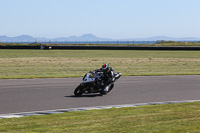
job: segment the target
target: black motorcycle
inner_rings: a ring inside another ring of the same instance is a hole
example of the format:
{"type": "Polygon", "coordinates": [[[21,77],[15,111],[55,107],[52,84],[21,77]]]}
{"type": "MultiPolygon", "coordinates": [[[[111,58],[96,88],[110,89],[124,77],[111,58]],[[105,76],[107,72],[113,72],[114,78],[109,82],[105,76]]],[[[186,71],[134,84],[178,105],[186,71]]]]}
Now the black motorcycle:
{"type": "Polygon", "coordinates": [[[87,72],[83,78],[83,82],[74,90],[74,95],[77,96],[81,96],[82,94],[99,93],[102,95],[104,95],[111,91],[112,90],[114,86],[114,82],[120,78],[121,77],[121,73],[115,73],[115,75],[113,79],[111,84],[109,85],[108,92],[105,93],[104,90],[104,80],[102,79],[103,77],[103,73],[101,72],[94,71],[90,71],[88,74],[87,72]]]}

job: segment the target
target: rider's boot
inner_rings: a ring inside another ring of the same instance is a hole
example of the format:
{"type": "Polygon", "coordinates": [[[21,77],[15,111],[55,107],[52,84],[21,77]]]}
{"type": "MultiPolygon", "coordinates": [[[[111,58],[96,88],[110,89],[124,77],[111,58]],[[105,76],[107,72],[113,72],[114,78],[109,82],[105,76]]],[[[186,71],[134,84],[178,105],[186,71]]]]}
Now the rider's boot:
{"type": "Polygon", "coordinates": [[[109,86],[107,86],[104,88],[104,92],[107,93],[109,88],[109,86]]]}

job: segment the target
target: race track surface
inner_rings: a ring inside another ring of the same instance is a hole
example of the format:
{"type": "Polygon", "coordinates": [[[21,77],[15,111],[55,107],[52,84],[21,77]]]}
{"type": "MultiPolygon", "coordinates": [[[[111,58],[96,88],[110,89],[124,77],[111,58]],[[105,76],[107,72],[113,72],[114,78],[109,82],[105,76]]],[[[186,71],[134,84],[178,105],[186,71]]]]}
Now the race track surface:
{"type": "Polygon", "coordinates": [[[39,111],[48,110],[62,109],[84,107],[100,106],[109,105],[131,104],[138,103],[157,102],[170,101],[193,100],[198,100],[200,96],[200,75],[189,75],[187,76],[140,76],[122,77],[116,82],[113,90],[108,94],[104,96],[101,96],[97,94],[84,95],[81,97],[74,97],[73,93],[75,88],[81,83],[82,78],[66,78],[44,79],[20,79],[0,80],[0,114],[16,113],[23,112],[39,111]]]}

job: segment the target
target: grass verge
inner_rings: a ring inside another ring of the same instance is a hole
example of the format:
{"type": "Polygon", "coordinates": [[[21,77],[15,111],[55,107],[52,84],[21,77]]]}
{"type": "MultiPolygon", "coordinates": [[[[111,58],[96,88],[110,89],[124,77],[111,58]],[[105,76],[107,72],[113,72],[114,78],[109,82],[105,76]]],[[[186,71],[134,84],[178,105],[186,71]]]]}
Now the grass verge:
{"type": "Polygon", "coordinates": [[[124,76],[143,75],[191,75],[200,74],[200,51],[138,51],[130,50],[132,51],[124,50],[0,50],[0,79],[19,78],[48,78],[71,77],[78,77],[82,76],[87,72],[101,67],[101,65],[105,63],[109,63],[113,67],[116,72],[121,72],[124,76]]]}
{"type": "Polygon", "coordinates": [[[96,110],[76,112],[71,112],[60,114],[49,115],[39,116],[34,116],[18,118],[6,119],[0,119],[0,132],[10,132],[14,133],[33,132],[78,132],[99,132],[136,132],[172,132],[200,132],[200,102],[194,102],[192,103],[180,103],[176,104],[156,105],[145,106],[115,109],[115,108],[110,109],[96,110]]]}

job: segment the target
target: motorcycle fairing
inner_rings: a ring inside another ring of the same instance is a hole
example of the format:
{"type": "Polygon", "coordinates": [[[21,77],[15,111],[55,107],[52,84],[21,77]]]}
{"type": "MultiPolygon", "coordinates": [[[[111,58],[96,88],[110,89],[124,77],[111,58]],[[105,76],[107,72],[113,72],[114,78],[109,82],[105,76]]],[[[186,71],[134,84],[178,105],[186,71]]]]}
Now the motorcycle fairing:
{"type": "Polygon", "coordinates": [[[93,73],[88,73],[84,76],[83,81],[83,83],[91,82],[95,81],[95,77],[93,73]]]}

